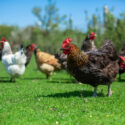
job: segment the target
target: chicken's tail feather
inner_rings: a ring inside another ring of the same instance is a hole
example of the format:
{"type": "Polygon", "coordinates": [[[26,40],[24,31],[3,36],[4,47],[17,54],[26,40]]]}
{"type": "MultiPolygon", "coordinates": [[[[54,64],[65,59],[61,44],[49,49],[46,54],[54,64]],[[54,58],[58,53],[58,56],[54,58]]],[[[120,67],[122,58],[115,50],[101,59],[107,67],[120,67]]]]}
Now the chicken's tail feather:
{"type": "Polygon", "coordinates": [[[113,60],[117,60],[118,59],[118,55],[116,50],[112,42],[112,40],[107,40],[107,42],[106,40],[104,44],[99,50],[99,52],[107,54],[109,57],[110,58],[113,60]]]}

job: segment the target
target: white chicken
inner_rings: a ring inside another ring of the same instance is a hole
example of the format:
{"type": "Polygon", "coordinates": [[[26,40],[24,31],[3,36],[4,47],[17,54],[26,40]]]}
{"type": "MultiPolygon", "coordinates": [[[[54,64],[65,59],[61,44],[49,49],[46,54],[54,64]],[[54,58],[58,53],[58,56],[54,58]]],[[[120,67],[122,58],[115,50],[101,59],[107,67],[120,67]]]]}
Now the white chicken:
{"type": "Polygon", "coordinates": [[[13,54],[9,43],[4,39],[1,40],[3,41],[0,41],[2,52],[2,62],[4,65],[7,72],[11,77],[11,82],[15,81],[15,78],[20,76],[21,75],[25,72],[25,69],[26,57],[24,53],[23,48],[20,48],[20,50],[14,54],[13,54]]]}

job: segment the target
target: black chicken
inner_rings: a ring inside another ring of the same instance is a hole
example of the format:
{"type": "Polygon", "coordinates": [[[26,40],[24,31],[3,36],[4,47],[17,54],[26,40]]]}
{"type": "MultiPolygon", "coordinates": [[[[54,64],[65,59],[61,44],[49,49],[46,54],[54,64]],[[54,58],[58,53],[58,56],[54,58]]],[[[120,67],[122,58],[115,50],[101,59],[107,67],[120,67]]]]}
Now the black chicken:
{"type": "Polygon", "coordinates": [[[120,53],[119,54],[119,63],[120,67],[119,72],[119,81],[121,81],[121,74],[125,73],[125,43],[122,48],[120,53]]]}
{"type": "Polygon", "coordinates": [[[24,50],[25,56],[26,54],[27,60],[25,66],[27,66],[30,62],[32,55],[35,49],[35,44],[31,44],[27,46],[26,46],[24,50]]]}
{"type": "Polygon", "coordinates": [[[108,92],[107,96],[110,96],[112,93],[110,86],[113,81],[114,81],[119,70],[118,57],[116,50],[113,45],[112,42],[113,41],[106,41],[106,42],[103,46],[103,47],[96,51],[92,51],[86,52],[81,51],[76,45],[69,43],[73,40],[71,39],[65,39],[62,45],[62,47],[63,53],[67,55],[67,69],[70,74],[76,78],[76,80],[85,84],[89,84],[93,86],[94,87],[94,91],[93,96],[94,96],[98,95],[96,94],[97,86],[100,85],[107,85],[108,87],[108,92]]]}
{"type": "Polygon", "coordinates": [[[96,34],[93,32],[92,32],[88,35],[87,35],[82,45],[81,50],[85,52],[92,51],[93,50],[97,50],[96,45],[95,47],[94,41],[96,34]]]}
{"type": "Polygon", "coordinates": [[[62,53],[61,54],[57,53],[56,55],[55,53],[55,58],[57,58],[58,59],[60,64],[61,64],[61,69],[67,69],[67,55],[66,55],[62,53]]]}

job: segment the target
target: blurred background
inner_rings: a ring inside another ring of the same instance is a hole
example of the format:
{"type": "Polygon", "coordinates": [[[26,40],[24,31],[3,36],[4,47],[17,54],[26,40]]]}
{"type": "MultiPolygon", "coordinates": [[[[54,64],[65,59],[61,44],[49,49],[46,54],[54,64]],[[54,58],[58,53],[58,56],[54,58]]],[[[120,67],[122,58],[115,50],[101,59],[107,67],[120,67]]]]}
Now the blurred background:
{"type": "Polygon", "coordinates": [[[105,40],[109,39],[113,40],[114,44],[118,51],[122,48],[121,47],[125,42],[125,0],[0,0],[0,38],[5,37],[11,44],[14,50],[16,50],[21,42],[25,45],[32,43],[34,43],[43,51],[51,53],[59,52],[61,44],[66,37],[72,37],[74,43],[80,47],[83,42],[86,35],[91,32],[96,32],[97,36],[95,40],[95,44],[99,47],[103,44],[105,40]]]}

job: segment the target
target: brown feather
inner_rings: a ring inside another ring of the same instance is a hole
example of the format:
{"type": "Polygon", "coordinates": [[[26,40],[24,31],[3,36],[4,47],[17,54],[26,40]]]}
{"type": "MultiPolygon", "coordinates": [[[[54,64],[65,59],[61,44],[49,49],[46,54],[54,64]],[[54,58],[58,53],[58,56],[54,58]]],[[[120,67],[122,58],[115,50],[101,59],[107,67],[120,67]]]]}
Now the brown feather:
{"type": "Polygon", "coordinates": [[[60,70],[61,68],[61,64],[57,62],[59,61],[55,58],[56,57],[52,55],[45,52],[40,51],[40,49],[38,49],[34,51],[36,61],[38,69],[42,72],[46,74],[47,78],[51,75],[52,75],[53,71],[56,70],[60,70]]]}

